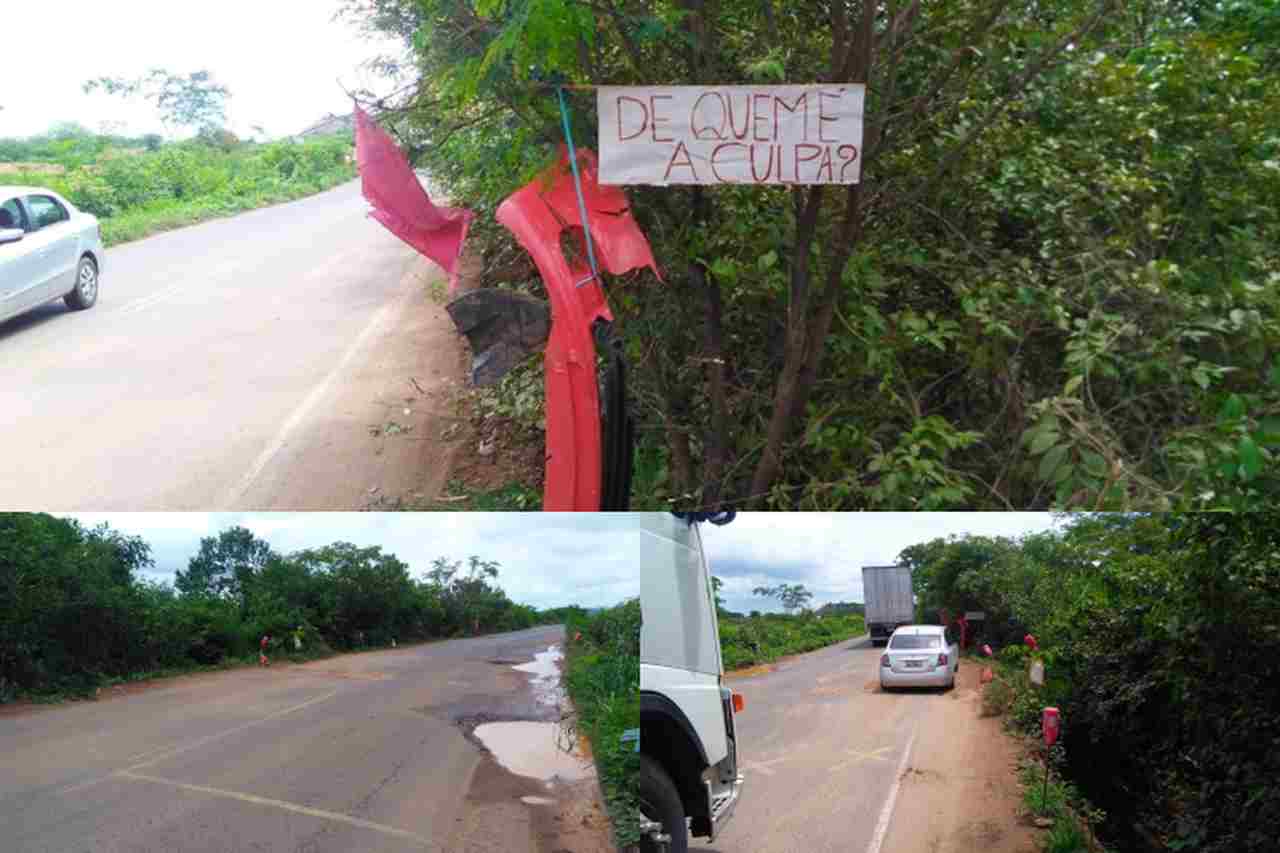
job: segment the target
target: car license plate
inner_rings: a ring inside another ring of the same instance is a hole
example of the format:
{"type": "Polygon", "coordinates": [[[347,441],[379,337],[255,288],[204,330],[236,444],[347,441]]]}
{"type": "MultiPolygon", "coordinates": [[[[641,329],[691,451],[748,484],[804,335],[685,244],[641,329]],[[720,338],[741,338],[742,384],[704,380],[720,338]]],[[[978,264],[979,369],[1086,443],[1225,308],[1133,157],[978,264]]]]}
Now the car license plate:
{"type": "Polygon", "coordinates": [[[915,660],[905,660],[905,666],[909,668],[919,668],[921,665],[921,661],[915,660]]]}

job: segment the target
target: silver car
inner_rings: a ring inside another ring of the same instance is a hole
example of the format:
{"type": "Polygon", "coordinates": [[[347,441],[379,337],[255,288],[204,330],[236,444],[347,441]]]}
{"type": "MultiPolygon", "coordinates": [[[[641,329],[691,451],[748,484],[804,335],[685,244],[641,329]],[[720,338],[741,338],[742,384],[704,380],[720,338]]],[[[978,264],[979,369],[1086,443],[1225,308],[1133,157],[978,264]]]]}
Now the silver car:
{"type": "Polygon", "coordinates": [[[913,686],[954,687],[959,664],[959,644],[949,640],[944,627],[935,625],[911,625],[899,627],[894,631],[880,660],[880,684],[882,689],[913,686]]]}
{"type": "Polygon", "coordinates": [[[62,196],[45,188],[12,186],[0,186],[0,322],[60,297],[71,310],[82,310],[91,307],[97,300],[104,255],[98,220],[95,216],[78,210],[62,196]]]}

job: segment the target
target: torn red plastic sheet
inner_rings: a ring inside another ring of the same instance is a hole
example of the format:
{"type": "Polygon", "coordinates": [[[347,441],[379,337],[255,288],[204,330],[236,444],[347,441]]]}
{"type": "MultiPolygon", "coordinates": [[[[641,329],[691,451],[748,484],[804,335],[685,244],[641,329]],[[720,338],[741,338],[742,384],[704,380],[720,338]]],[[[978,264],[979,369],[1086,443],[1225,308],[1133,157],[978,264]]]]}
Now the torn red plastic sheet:
{"type": "MultiPolygon", "coordinates": [[[[597,319],[613,320],[599,281],[592,278],[583,250],[570,262],[561,248],[561,233],[582,227],[568,156],[563,151],[560,162],[506,199],[497,209],[497,220],[510,230],[532,257],[544,281],[551,304],[552,326],[544,355],[546,399],[546,459],[543,509],[547,511],[599,510],[601,494],[601,433],[595,345],[590,325],[597,319]]],[[[603,268],[614,275],[647,266],[660,276],[647,240],[632,216],[622,188],[599,186],[596,155],[589,150],[578,150],[578,163],[595,255],[603,268]]]]}
{"type": "Polygon", "coordinates": [[[357,105],[355,109],[357,163],[362,182],[362,193],[374,208],[369,214],[402,240],[441,266],[450,275],[450,292],[456,288],[460,254],[473,214],[467,209],[435,206],[408,161],[393,139],[357,105]]]}

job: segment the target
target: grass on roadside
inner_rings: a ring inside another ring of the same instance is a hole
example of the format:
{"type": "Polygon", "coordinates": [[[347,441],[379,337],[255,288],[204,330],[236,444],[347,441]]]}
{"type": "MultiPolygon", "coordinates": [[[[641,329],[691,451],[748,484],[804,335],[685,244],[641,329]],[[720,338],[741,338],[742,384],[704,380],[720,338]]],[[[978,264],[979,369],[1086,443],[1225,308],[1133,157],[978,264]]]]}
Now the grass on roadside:
{"type": "MultiPolygon", "coordinates": [[[[250,191],[241,193],[227,191],[181,199],[166,198],[153,201],[139,207],[128,208],[110,216],[99,215],[103,244],[108,248],[155,234],[218,218],[314,195],[353,179],[356,174],[354,166],[343,165],[321,173],[298,179],[264,182],[250,191]]],[[[76,194],[64,174],[57,172],[23,170],[10,179],[17,184],[49,187],[68,196],[76,204],[76,194]]]]}
{"type": "Polygon", "coordinates": [[[279,186],[242,196],[225,195],[197,198],[187,201],[168,201],[123,213],[101,221],[103,242],[108,247],[209,220],[230,216],[250,210],[295,200],[317,194],[352,179],[355,173],[350,169],[341,169],[305,182],[284,183],[279,186]]]}
{"type": "Polygon", "coordinates": [[[854,614],[843,616],[826,616],[821,619],[808,615],[765,614],[749,617],[729,617],[722,614],[718,620],[724,668],[730,670],[774,661],[781,657],[818,649],[865,633],[864,616],[854,614]]]}
{"type": "MultiPolygon", "coordinates": [[[[1029,754],[1022,762],[1019,772],[1024,810],[1034,818],[1047,818],[1053,822],[1042,839],[1044,853],[1106,853],[1089,828],[1100,824],[1104,815],[1085,799],[1072,784],[1061,777],[1055,768],[1060,767],[1063,759],[1061,743],[1051,748],[1047,784],[1044,761],[1029,754]]],[[[1042,755],[1043,746],[1031,740],[1038,737],[1038,710],[1055,702],[1047,701],[1042,688],[1033,684],[1027,674],[1025,653],[1014,655],[1003,655],[995,660],[983,659],[985,665],[993,667],[994,679],[982,687],[981,716],[1004,716],[1005,726],[1013,735],[1027,739],[1028,747],[1034,743],[1035,755],[1042,755]]]]}
{"type": "Polygon", "coordinates": [[[448,481],[445,491],[445,495],[452,498],[464,498],[460,500],[440,500],[429,502],[429,509],[449,511],[535,511],[541,508],[542,495],[539,491],[523,483],[514,482],[490,489],[481,489],[468,493],[466,484],[457,479],[448,481]]]}
{"type": "Polygon", "coordinates": [[[639,646],[640,616],[639,599],[632,600],[595,614],[581,616],[573,615],[566,619],[566,651],[565,684],[576,711],[578,728],[589,738],[605,805],[613,828],[615,847],[622,848],[638,845],[638,788],[639,758],[632,745],[622,741],[624,731],[639,728],[639,646]]]}

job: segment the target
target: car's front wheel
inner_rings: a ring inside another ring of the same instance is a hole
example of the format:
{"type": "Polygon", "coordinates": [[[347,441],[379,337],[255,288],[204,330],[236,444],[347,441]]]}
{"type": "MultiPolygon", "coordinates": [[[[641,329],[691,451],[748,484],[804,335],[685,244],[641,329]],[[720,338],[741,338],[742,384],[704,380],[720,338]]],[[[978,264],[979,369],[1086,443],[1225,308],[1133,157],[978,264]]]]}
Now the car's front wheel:
{"type": "Polygon", "coordinates": [[[64,300],[68,308],[75,310],[83,310],[91,307],[95,304],[98,294],[98,269],[96,264],[89,256],[81,258],[77,268],[75,287],[65,295],[64,300]]]}
{"type": "Polygon", "coordinates": [[[642,835],[640,849],[644,853],[688,853],[688,833],[683,805],[679,793],[671,779],[660,764],[645,755],[640,755],[639,789],[640,809],[643,818],[662,826],[660,833],[652,831],[642,835]]]}

